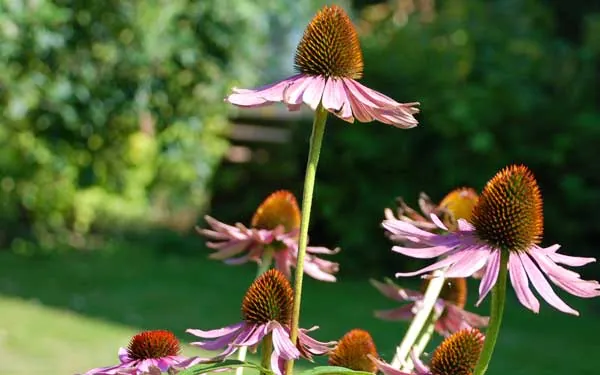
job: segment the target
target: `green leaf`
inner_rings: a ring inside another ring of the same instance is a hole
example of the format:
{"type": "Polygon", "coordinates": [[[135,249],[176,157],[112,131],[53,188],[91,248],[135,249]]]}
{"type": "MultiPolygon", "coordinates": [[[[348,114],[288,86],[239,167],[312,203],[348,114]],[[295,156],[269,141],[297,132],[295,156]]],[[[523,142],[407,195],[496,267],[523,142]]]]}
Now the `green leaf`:
{"type": "Polygon", "coordinates": [[[301,373],[303,375],[339,375],[343,374],[350,375],[373,375],[372,373],[364,371],[358,371],[352,370],[348,368],[336,366],[319,366],[308,370],[301,373]]]}
{"type": "Polygon", "coordinates": [[[194,375],[217,371],[218,370],[231,369],[239,367],[244,367],[254,369],[262,373],[272,374],[272,371],[264,368],[256,364],[248,362],[237,360],[232,359],[219,362],[207,362],[196,365],[186,369],[178,373],[178,375],[194,375]]]}

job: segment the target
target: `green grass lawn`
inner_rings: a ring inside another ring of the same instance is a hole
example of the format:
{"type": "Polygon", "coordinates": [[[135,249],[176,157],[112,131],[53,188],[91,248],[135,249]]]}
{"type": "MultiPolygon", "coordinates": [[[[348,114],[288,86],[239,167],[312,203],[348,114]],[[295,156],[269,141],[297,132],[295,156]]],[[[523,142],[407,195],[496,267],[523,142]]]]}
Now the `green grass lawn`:
{"type": "MultiPolygon", "coordinates": [[[[206,259],[207,252],[199,246],[197,251],[179,251],[177,243],[150,246],[110,244],[101,252],[78,252],[42,257],[21,257],[0,251],[0,375],[40,374],[74,374],[91,368],[115,363],[117,347],[126,345],[130,336],[138,330],[163,328],[173,330],[183,341],[192,339],[183,332],[187,328],[213,329],[239,321],[241,299],[255,272],[252,265],[231,267],[206,259]]],[[[489,370],[489,375],[552,375],[557,374],[594,375],[600,372],[600,318],[588,302],[567,298],[582,313],[580,318],[562,314],[543,303],[541,313],[536,316],[517,304],[511,289],[504,323],[496,353],[489,370]]],[[[394,303],[381,296],[364,280],[342,280],[332,284],[320,283],[307,277],[303,302],[302,326],[320,325],[315,337],[324,340],[337,339],[351,328],[363,328],[371,331],[383,359],[391,360],[395,346],[408,326],[403,323],[382,322],[372,317],[373,309],[393,307],[394,303]]],[[[200,353],[186,346],[185,354],[200,353]]],[[[486,306],[475,311],[485,312],[486,306]]]]}

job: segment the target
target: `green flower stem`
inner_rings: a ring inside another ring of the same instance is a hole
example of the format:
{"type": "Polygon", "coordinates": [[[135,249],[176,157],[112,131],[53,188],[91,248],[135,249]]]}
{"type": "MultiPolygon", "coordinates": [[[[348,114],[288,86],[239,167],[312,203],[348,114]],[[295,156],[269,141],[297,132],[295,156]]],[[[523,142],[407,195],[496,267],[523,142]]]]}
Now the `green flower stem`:
{"type": "Polygon", "coordinates": [[[483,348],[478,362],[474,370],[473,375],[482,375],[486,372],[493,353],[498,336],[502,320],[505,302],[508,267],[509,251],[502,250],[498,278],[496,284],[492,290],[492,298],[490,319],[483,348]]]}
{"type": "MultiPolygon", "coordinates": [[[[270,333],[264,337],[262,341],[261,356],[262,354],[261,367],[270,370],[271,368],[271,356],[273,349],[272,334],[270,333]]],[[[262,372],[261,370],[261,375],[267,375],[267,372],[262,372]]]]}
{"type": "MultiPolygon", "coordinates": [[[[310,141],[309,151],[305,177],[302,203],[301,214],[301,220],[298,249],[297,263],[295,275],[293,312],[291,325],[290,340],[295,344],[298,336],[299,320],[301,303],[304,261],[308,239],[308,232],[311,209],[317,166],[319,159],[322,142],[324,134],[327,116],[327,112],[320,103],[316,110],[310,141]]],[[[294,362],[293,360],[289,360],[286,365],[286,375],[292,375],[294,362]]]]}
{"type": "MultiPolygon", "coordinates": [[[[418,358],[423,352],[430,341],[432,337],[435,327],[436,322],[439,318],[441,316],[441,312],[433,309],[430,314],[413,347],[414,356],[418,358]]],[[[414,364],[410,356],[405,360],[405,364],[400,367],[400,370],[409,373],[411,373],[414,367],[414,364]]]]}
{"type": "Polygon", "coordinates": [[[394,368],[400,368],[404,366],[412,348],[427,322],[430,315],[443,287],[445,280],[443,271],[435,271],[431,277],[432,277],[425,292],[421,307],[413,319],[402,341],[397,348],[396,353],[391,363],[394,368]]]}
{"type": "MultiPolygon", "coordinates": [[[[270,269],[275,251],[270,248],[266,248],[263,254],[262,260],[258,267],[256,278],[257,278],[270,269]]],[[[237,359],[241,361],[245,361],[247,353],[247,347],[245,346],[239,347],[237,359]]],[[[236,375],[243,375],[244,367],[238,367],[236,370],[236,375]]]]}

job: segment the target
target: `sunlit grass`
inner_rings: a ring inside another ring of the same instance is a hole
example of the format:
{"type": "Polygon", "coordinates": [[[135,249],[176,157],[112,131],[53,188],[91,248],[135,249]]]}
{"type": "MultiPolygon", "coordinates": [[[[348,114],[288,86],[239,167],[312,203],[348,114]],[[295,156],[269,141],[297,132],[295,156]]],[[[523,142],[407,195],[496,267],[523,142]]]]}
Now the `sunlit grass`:
{"type": "MultiPolygon", "coordinates": [[[[207,259],[205,249],[180,249],[178,244],[163,243],[148,247],[122,244],[108,245],[104,251],[95,253],[78,253],[40,258],[24,258],[0,252],[0,374],[72,374],[116,362],[117,347],[125,345],[133,333],[141,329],[167,328],[174,331],[181,339],[189,341],[194,339],[183,332],[187,328],[211,329],[234,323],[240,319],[240,301],[255,272],[252,266],[229,267],[207,259]]],[[[581,318],[560,314],[544,303],[540,315],[534,315],[516,303],[513,293],[510,289],[509,303],[497,350],[488,375],[552,375],[562,373],[578,375],[597,374],[600,344],[596,337],[600,330],[599,319],[584,302],[569,298],[581,312],[581,318]]],[[[323,340],[336,339],[353,327],[371,330],[382,358],[389,360],[407,325],[380,321],[372,317],[372,309],[392,307],[394,303],[381,296],[364,280],[342,280],[335,284],[320,283],[307,278],[301,323],[303,327],[320,326],[314,337],[323,340]]],[[[186,354],[199,353],[186,348],[186,354]]],[[[485,312],[485,306],[477,312],[485,312]]]]}

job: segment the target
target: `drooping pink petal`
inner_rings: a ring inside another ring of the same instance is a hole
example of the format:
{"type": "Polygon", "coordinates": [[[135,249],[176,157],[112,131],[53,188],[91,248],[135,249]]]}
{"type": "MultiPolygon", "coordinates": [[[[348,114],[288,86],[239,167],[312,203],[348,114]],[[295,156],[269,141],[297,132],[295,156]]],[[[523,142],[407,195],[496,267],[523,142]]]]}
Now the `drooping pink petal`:
{"type": "Polygon", "coordinates": [[[309,76],[304,76],[298,79],[287,87],[284,91],[283,96],[283,102],[289,105],[301,105],[303,102],[303,97],[304,93],[308,87],[316,81],[317,77],[309,76]]]}
{"type": "Polygon", "coordinates": [[[518,253],[519,257],[528,276],[535,288],[544,299],[551,305],[560,311],[578,316],[580,314],[568,305],[558,297],[539,269],[533,262],[526,253],[518,253]]]}
{"type": "Polygon", "coordinates": [[[460,249],[462,250],[456,253],[463,255],[458,260],[447,269],[445,276],[451,278],[462,278],[471,276],[474,273],[482,268],[486,263],[491,252],[485,247],[460,249]]]}
{"type": "Polygon", "coordinates": [[[398,277],[409,277],[418,275],[430,272],[444,268],[453,264],[460,259],[464,255],[460,252],[457,252],[450,255],[443,259],[428,266],[423,268],[416,271],[405,273],[396,273],[395,276],[398,277]]]}
{"type": "Polygon", "coordinates": [[[233,342],[231,346],[246,346],[250,347],[255,345],[261,342],[264,337],[268,334],[268,324],[253,324],[251,325],[247,324],[248,328],[241,332],[240,333],[233,342]]]}
{"type": "Polygon", "coordinates": [[[238,106],[245,107],[258,107],[277,102],[283,102],[285,89],[296,81],[305,77],[303,74],[298,74],[278,82],[260,87],[255,89],[238,89],[234,88],[232,94],[225,98],[225,101],[238,106]]]}
{"type": "Polygon", "coordinates": [[[309,106],[314,112],[320,103],[323,93],[325,87],[326,79],[318,76],[314,77],[314,81],[306,88],[303,94],[303,102],[309,106]]]}
{"type": "Polygon", "coordinates": [[[596,259],[592,257],[577,257],[565,255],[550,251],[545,254],[553,261],[560,264],[564,264],[570,266],[577,267],[585,265],[596,261],[596,259]]]}
{"type": "Polygon", "coordinates": [[[306,351],[313,355],[323,355],[329,353],[331,350],[337,343],[336,341],[321,342],[309,336],[307,333],[318,329],[318,326],[314,326],[309,329],[304,329],[300,328],[298,335],[298,341],[302,348],[306,351]]]}
{"type": "MultiPolygon", "coordinates": [[[[228,245],[226,246],[222,246],[218,251],[211,254],[209,256],[210,259],[220,260],[224,260],[239,254],[247,249],[250,244],[250,241],[235,241],[227,243],[222,243],[222,245],[228,245]]],[[[207,244],[209,248],[216,248],[207,244]]]]}
{"type": "MultiPolygon", "coordinates": [[[[447,317],[451,317],[453,322],[460,320],[464,322],[467,325],[466,328],[478,328],[487,326],[489,322],[489,317],[476,314],[465,310],[451,303],[446,303],[446,314],[439,319],[443,320],[447,317]]],[[[454,333],[455,332],[466,327],[459,324],[454,324],[453,328],[450,332],[454,333]]]]}
{"type": "Polygon", "coordinates": [[[413,248],[398,246],[393,246],[392,251],[415,258],[422,259],[426,259],[435,258],[446,254],[451,252],[456,249],[450,247],[444,246],[429,247],[417,248],[413,248]]]}
{"type": "Polygon", "coordinates": [[[522,264],[520,257],[514,253],[509,254],[508,270],[511,282],[519,301],[527,308],[535,313],[539,313],[539,309],[540,307],[538,299],[535,297],[530,288],[527,274],[522,264]]]}
{"type": "Polygon", "coordinates": [[[335,113],[339,113],[342,109],[346,101],[346,93],[340,79],[336,78],[328,78],[325,85],[323,94],[322,101],[323,108],[330,112],[335,113]]]}
{"type": "Polygon", "coordinates": [[[424,364],[419,358],[416,354],[414,350],[411,350],[410,354],[409,354],[412,361],[415,367],[415,369],[418,375],[431,374],[431,373],[430,369],[426,366],[424,364]]]}
{"type": "Polygon", "coordinates": [[[411,375],[410,373],[406,373],[399,370],[393,367],[389,364],[383,361],[376,358],[370,354],[366,354],[373,362],[376,365],[377,369],[385,375],[411,375]]]}
{"type": "Polygon", "coordinates": [[[317,280],[328,282],[335,282],[337,278],[330,273],[325,271],[309,258],[307,255],[304,260],[304,272],[308,275],[317,280]]]}
{"type": "Polygon", "coordinates": [[[237,331],[245,325],[244,321],[231,325],[227,326],[223,328],[212,330],[207,331],[196,329],[187,329],[186,332],[198,337],[211,339],[214,338],[218,338],[233,332],[237,331]]]}
{"type": "Polygon", "coordinates": [[[306,252],[307,250],[307,253],[317,254],[334,255],[340,252],[341,248],[330,249],[326,247],[322,247],[308,246],[306,252]]]}
{"type": "Polygon", "coordinates": [[[275,253],[274,257],[275,261],[275,267],[287,277],[285,278],[291,279],[291,254],[287,251],[280,251],[275,253]]]}
{"type": "Polygon", "coordinates": [[[287,333],[283,327],[276,322],[270,322],[273,324],[272,331],[273,352],[271,355],[271,366],[274,373],[278,375],[284,375],[284,364],[285,362],[280,359],[290,360],[299,358],[300,353],[296,347],[292,343],[287,333]]]}
{"type": "Polygon", "coordinates": [[[414,317],[414,311],[415,303],[410,303],[400,307],[392,309],[381,310],[377,310],[373,313],[377,318],[390,321],[409,320],[414,317]]]}
{"type": "Polygon", "coordinates": [[[401,288],[394,284],[390,281],[383,283],[377,281],[371,278],[370,282],[373,286],[385,296],[392,299],[402,302],[407,301],[413,301],[424,298],[422,292],[414,291],[409,289],[401,288]]]}
{"type": "Polygon", "coordinates": [[[387,219],[382,222],[383,228],[393,234],[400,234],[404,236],[412,236],[419,240],[431,240],[439,236],[435,234],[421,229],[407,222],[395,219],[387,219]]]}
{"type": "Polygon", "coordinates": [[[486,268],[479,285],[479,298],[476,304],[477,307],[480,304],[495,284],[499,275],[501,255],[500,250],[494,250],[490,254],[486,268]]]}
{"type": "Polygon", "coordinates": [[[415,106],[419,103],[402,104],[397,102],[392,99],[353,80],[344,78],[343,80],[349,100],[353,108],[359,107],[359,102],[362,107],[360,107],[361,117],[369,121],[377,120],[387,124],[402,128],[408,128],[416,126],[418,122],[412,115],[419,112],[415,106]]]}
{"type": "Polygon", "coordinates": [[[573,295],[584,298],[592,298],[600,296],[600,284],[596,281],[583,280],[579,279],[571,280],[566,280],[554,277],[550,275],[549,277],[551,281],[562,289],[573,295]]]}

